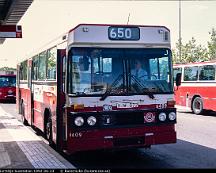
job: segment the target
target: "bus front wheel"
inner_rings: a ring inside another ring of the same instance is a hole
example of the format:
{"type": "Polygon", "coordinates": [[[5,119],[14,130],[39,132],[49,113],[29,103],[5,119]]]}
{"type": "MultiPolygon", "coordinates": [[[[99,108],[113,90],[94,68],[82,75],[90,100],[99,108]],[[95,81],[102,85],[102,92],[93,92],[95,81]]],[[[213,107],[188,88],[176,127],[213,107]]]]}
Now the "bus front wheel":
{"type": "Polygon", "coordinates": [[[199,97],[197,97],[193,100],[192,105],[192,109],[193,113],[197,114],[198,115],[202,114],[204,110],[203,109],[203,102],[201,98],[199,97]]]}

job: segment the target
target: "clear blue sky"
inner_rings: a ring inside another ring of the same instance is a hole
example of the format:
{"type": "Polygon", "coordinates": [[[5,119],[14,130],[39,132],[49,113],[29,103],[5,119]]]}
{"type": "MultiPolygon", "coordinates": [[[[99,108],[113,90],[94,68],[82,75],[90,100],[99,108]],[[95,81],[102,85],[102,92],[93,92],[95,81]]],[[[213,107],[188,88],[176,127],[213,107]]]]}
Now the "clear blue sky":
{"type": "MultiPolygon", "coordinates": [[[[15,67],[18,62],[26,58],[43,45],[80,23],[102,23],[125,24],[127,23],[128,14],[130,13],[130,17],[129,24],[156,25],[166,25],[171,31],[171,35],[172,47],[174,48],[178,39],[179,29],[178,17],[179,3],[178,1],[97,1],[83,0],[79,1],[67,0],[34,0],[34,1],[19,23],[23,28],[23,39],[7,39],[3,45],[0,45],[0,66],[6,66],[15,67]]],[[[216,27],[216,1],[181,1],[182,13],[182,33],[183,43],[189,41],[193,36],[197,41],[197,43],[206,46],[210,36],[208,33],[212,27],[216,27]]]]}

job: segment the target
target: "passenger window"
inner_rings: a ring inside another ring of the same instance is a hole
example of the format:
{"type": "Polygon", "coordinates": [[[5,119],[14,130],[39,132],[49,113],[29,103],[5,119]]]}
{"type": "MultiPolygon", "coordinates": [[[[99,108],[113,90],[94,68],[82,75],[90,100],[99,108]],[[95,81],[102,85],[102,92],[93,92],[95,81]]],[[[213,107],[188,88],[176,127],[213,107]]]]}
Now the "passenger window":
{"type": "Polygon", "coordinates": [[[184,70],[184,81],[196,81],[198,77],[198,67],[196,66],[192,67],[185,67],[184,70]]]}
{"type": "Polygon", "coordinates": [[[56,79],[56,70],[57,54],[57,50],[55,46],[54,48],[53,48],[49,50],[48,49],[47,56],[47,79],[56,79]]]}
{"type": "Polygon", "coordinates": [[[46,79],[46,51],[45,51],[39,54],[39,62],[38,75],[38,79],[42,80],[46,79]]]}
{"type": "Polygon", "coordinates": [[[22,61],[20,68],[20,80],[27,80],[27,60],[23,62],[22,61]]]}
{"type": "Polygon", "coordinates": [[[176,76],[178,73],[182,73],[182,68],[181,67],[177,67],[173,69],[173,71],[174,77],[173,75],[174,81],[176,81],[176,76]]]}
{"type": "Polygon", "coordinates": [[[38,55],[34,57],[33,58],[33,80],[37,80],[38,76],[38,64],[39,58],[38,60],[38,55]]]}
{"type": "Polygon", "coordinates": [[[199,80],[215,80],[215,67],[212,65],[205,65],[201,67],[200,66],[199,80]]]}
{"type": "Polygon", "coordinates": [[[63,82],[62,91],[65,92],[65,82],[66,68],[66,56],[64,56],[63,59],[63,71],[62,80],[63,82]]]}

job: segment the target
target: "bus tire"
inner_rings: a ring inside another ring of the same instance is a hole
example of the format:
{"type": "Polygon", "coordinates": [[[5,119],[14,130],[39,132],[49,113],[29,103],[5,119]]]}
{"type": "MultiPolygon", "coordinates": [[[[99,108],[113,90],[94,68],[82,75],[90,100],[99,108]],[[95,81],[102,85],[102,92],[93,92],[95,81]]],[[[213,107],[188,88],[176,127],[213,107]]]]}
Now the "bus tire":
{"type": "Polygon", "coordinates": [[[204,112],[203,107],[203,102],[201,98],[202,97],[195,97],[192,103],[192,109],[193,113],[194,113],[198,115],[202,114],[204,112]]]}
{"type": "Polygon", "coordinates": [[[48,140],[49,144],[49,145],[53,147],[54,146],[52,134],[52,123],[51,116],[49,115],[46,121],[45,126],[45,138],[48,140]]]}
{"type": "Polygon", "coordinates": [[[25,117],[25,110],[23,102],[21,105],[21,120],[24,126],[25,124],[25,126],[28,125],[28,123],[25,117]]]}

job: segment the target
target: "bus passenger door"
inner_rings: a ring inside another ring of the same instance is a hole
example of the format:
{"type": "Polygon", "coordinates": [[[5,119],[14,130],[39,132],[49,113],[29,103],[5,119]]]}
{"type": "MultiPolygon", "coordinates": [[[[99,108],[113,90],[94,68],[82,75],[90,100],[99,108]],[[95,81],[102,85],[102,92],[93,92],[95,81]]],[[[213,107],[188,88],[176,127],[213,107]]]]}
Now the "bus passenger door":
{"type": "Polygon", "coordinates": [[[63,120],[65,115],[64,114],[64,108],[63,108],[65,104],[65,92],[64,90],[65,84],[66,60],[66,49],[58,49],[57,52],[57,100],[56,119],[56,127],[57,131],[56,138],[57,149],[61,151],[64,147],[65,134],[66,132],[64,122],[63,120]]]}
{"type": "Polygon", "coordinates": [[[27,112],[28,116],[27,114],[28,123],[31,125],[33,125],[33,119],[32,117],[33,113],[32,109],[33,111],[33,106],[32,102],[33,98],[32,90],[33,92],[32,87],[32,60],[29,60],[28,63],[28,91],[27,95],[28,93],[27,104],[28,104],[27,107],[28,111],[27,112]]]}

